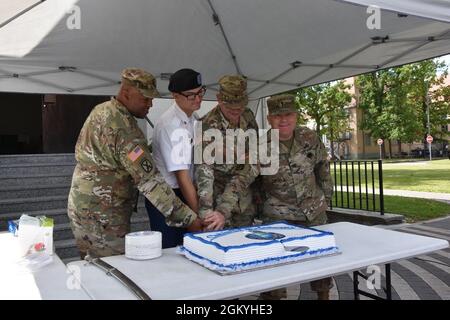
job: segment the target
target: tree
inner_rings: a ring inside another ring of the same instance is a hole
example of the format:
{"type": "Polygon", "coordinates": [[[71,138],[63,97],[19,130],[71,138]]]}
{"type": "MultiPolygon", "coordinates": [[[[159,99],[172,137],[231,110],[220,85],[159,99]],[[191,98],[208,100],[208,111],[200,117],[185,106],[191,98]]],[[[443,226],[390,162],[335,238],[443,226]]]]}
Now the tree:
{"type": "Polygon", "coordinates": [[[334,152],[333,141],[339,141],[344,133],[349,132],[348,119],[348,114],[345,108],[351,101],[352,96],[347,90],[351,87],[343,81],[337,81],[339,82],[327,83],[313,86],[301,89],[296,91],[298,107],[301,113],[314,120],[316,124],[316,133],[320,136],[324,135],[331,141],[331,153],[334,158],[334,152]]]}
{"type": "Polygon", "coordinates": [[[398,68],[390,70],[389,75],[386,85],[387,94],[386,97],[386,105],[384,117],[388,130],[389,154],[392,158],[392,153],[391,140],[398,140],[398,153],[401,154],[401,143],[406,142],[411,143],[415,140],[417,128],[420,124],[417,118],[417,112],[415,107],[408,97],[410,86],[406,85],[410,77],[409,73],[405,72],[403,68],[398,68]]]}
{"type": "MultiPolygon", "coordinates": [[[[360,92],[359,99],[359,106],[364,111],[361,129],[369,131],[372,137],[382,138],[389,141],[389,155],[392,157],[391,140],[397,140],[399,144],[399,152],[401,152],[401,142],[413,142],[426,137],[427,129],[427,95],[431,88],[442,85],[446,74],[443,63],[430,60],[403,66],[379,71],[357,77],[356,84],[360,92]],[[437,75],[438,71],[443,72],[441,76],[437,75]]],[[[432,97],[430,104],[430,122],[434,124],[433,131],[441,127],[447,119],[448,109],[448,103],[443,102],[442,96],[445,92],[437,89],[434,94],[440,97],[432,97]]],[[[383,143],[383,154],[387,152],[383,143]]]]}
{"type": "MultiPolygon", "coordinates": [[[[363,109],[363,116],[360,128],[361,129],[369,132],[372,137],[376,137],[385,140],[390,136],[390,125],[388,109],[389,105],[387,97],[387,83],[391,83],[390,78],[389,70],[380,70],[382,71],[375,72],[357,77],[355,83],[358,89],[358,107],[363,109]]],[[[383,144],[382,151],[385,156],[385,144],[383,144]]]]}
{"type": "Polygon", "coordinates": [[[408,86],[410,89],[409,100],[415,107],[418,119],[421,125],[417,131],[418,134],[415,140],[423,140],[425,150],[427,147],[426,137],[428,133],[428,127],[427,110],[429,107],[430,125],[430,134],[434,136],[442,136],[442,126],[449,124],[447,117],[450,113],[448,95],[446,101],[446,94],[447,90],[444,85],[445,78],[447,75],[447,70],[444,62],[429,60],[405,66],[403,66],[404,72],[409,74],[409,81],[408,86]]]}

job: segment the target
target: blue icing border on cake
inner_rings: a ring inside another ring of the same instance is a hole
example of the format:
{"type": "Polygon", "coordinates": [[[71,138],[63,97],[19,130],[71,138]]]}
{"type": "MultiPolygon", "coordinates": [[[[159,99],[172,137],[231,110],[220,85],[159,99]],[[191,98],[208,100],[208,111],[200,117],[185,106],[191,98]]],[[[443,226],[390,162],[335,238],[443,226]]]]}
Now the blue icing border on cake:
{"type": "MultiPolygon", "coordinates": [[[[273,228],[272,225],[275,223],[273,223],[269,225],[258,226],[254,226],[237,228],[230,229],[219,232],[214,232],[214,235],[208,236],[206,236],[212,240],[215,240],[220,237],[221,237],[238,232],[242,231],[243,230],[247,231],[248,230],[263,230],[273,228]]],[[[283,229],[287,230],[291,230],[299,228],[296,226],[286,224],[286,227],[279,227],[279,229],[283,230],[283,229]]]]}
{"type": "Polygon", "coordinates": [[[254,226],[230,229],[219,232],[211,232],[215,234],[213,240],[207,240],[197,236],[193,233],[188,233],[184,235],[201,242],[205,244],[213,246],[222,251],[226,252],[232,249],[240,249],[249,247],[254,246],[267,246],[272,244],[280,242],[282,243],[316,237],[321,237],[329,235],[334,235],[332,232],[319,230],[314,228],[298,226],[287,223],[283,221],[280,221],[269,224],[267,224],[260,226],[254,226]],[[300,237],[293,237],[283,240],[271,240],[263,242],[258,242],[246,244],[230,246],[223,246],[219,244],[212,241],[220,237],[224,236],[245,230],[245,231],[252,230],[261,230],[273,228],[275,224],[285,224],[287,227],[279,227],[279,229],[285,229],[289,230],[296,229],[301,229],[312,230],[320,233],[318,234],[308,235],[300,237]]]}
{"type": "Polygon", "coordinates": [[[327,252],[333,251],[337,253],[339,249],[336,245],[332,247],[324,248],[315,250],[307,251],[295,254],[275,257],[252,261],[250,262],[239,263],[226,265],[218,263],[194,253],[184,247],[180,247],[181,252],[187,253],[194,258],[204,262],[206,264],[213,266],[215,270],[232,271],[249,269],[256,266],[261,265],[271,265],[281,263],[301,257],[307,255],[318,255],[327,252]]]}

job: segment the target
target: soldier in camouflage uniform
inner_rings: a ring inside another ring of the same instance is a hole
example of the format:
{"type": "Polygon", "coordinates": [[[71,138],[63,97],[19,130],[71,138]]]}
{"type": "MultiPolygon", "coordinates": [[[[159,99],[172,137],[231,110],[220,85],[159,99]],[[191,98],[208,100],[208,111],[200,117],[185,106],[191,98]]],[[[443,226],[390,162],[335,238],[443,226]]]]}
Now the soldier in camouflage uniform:
{"type": "Polygon", "coordinates": [[[196,214],[183,204],[166,183],[154,164],[144,136],[134,117],[144,118],[151,106],[153,97],[158,96],[155,77],[141,69],[125,69],[122,74],[122,83],[118,97],[96,106],[86,120],[77,141],[75,155],[77,162],[74,172],[68,202],[68,214],[73,232],[82,258],[87,254],[99,257],[124,254],[124,237],[130,230],[130,218],[134,203],[136,188],[156,206],[174,226],[190,226],[192,231],[201,229],[201,224],[196,214]]]}
{"type": "MultiPolygon", "coordinates": [[[[268,120],[273,129],[279,129],[279,171],[273,175],[260,176],[263,206],[260,218],[264,223],[280,220],[285,220],[290,223],[303,226],[315,226],[327,223],[326,210],[330,202],[333,190],[333,184],[331,176],[325,147],[315,132],[305,127],[296,127],[298,114],[294,95],[285,94],[271,97],[267,102],[269,111],[268,120]]],[[[331,277],[311,282],[312,290],[318,292],[318,299],[327,299],[332,283],[331,277]]],[[[262,294],[261,298],[280,298],[286,295],[286,291],[282,289],[262,294]]],[[[270,147],[270,131],[268,132],[268,143],[270,147]]]]}
{"type": "MultiPolygon", "coordinates": [[[[204,163],[195,165],[195,175],[199,200],[199,217],[204,217],[209,213],[214,212],[217,219],[204,219],[209,226],[208,230],[217,230],[226,227],[231,227],[251,225],[256,212],[252,199],[252,193],[249,187],[259,173],[257,165],[246,163],[238,164],[236,153],[232,163],[227,163],[225,157],[226,149],[232,147],[225,145],[226,130],[246,129],[254,129],[257,135],[258,126],[251,110],[247,108],[248,100],[246,91],[247,83],[243,77],[236,75],[223,76],[219,81],[220,89],[217,95],[218,105],[202,119],[202,130],[204,135],[209,129],[218,129],[222,135],[224,144],[222,154],[216,154],[216,159],[223,156],[223,164],[216,163],[210,164],[204,163]]],[[[203,136],[202,151],[213,141],[207,141],[203,136]]],[[[215,152],[221,153],[220,149],[215,152]]],[[[238,148],[234,148],[235,153],[238,148]]],[[[234,142],[236,146],[236,137],[234,142]]]]}

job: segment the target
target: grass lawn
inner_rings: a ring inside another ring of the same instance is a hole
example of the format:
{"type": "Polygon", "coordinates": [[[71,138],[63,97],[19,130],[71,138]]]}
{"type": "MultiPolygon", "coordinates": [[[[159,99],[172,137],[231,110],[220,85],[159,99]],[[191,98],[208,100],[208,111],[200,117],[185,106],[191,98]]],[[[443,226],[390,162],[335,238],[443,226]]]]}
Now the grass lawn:
{"type": "MultiPolygon", "coordinates": [[[[383,163],[383,185],[384,189],[404,190],[430,192],[446,193],[450,193],[450,160],[445,159],[441,160],[425,161],[420,161],[393,163],[383,163]]],[[[347,177],[345,173],[345,166],[342,167],[342,185],[346,185],[347,178],[349,182],[349,186],[352,186],[353,176],[351,170],[351,163],[348,164],[349,173],[347,177]]],[[[340,168],[337,166],[337,171],[335,176],[333,171],[334,167],[332,163],[332,175],[334,180],[336,176],[337,186],[341,184],[340,168]]],[[[376,161],[373,170],[373,175],[375,184],[375,188],[378,188],[378,167],[376,161]]],[[[368,174],[368,181],[369,191],[372,186],[372,169],[369,163],[367,168],[368,174]]],[[[354,177],[355,185],[358,186],[359,182],[359,176],[357,170],[357,165],[354,165],[354,177]]],[[[361,186],[365,185],[364,167],[361,165],[361,186]]]]}
{"type": "Polygon", "coordinates": [[[416,191],[434,192],[445,193],[450,193],[450,160],[446,159],[447,160],[440,160],[406,163],[391,163],[383,165],[383,178],[384,188],[389,189],[407,190],[416,191]]]}
{"type": "MultiPolygon", "coordinates": [[[[384,202],[385,212],[390,213],[401,214],[405,216],[406,222],[410,223],[420,221],[433,219],[445,216],[450,214],[450,204],[432,200],[394,196],[384,196],[384,202]]],[[[352,209],[373,210],[373,197],[370,193],[368,197],[363,193],[362,196],[361,203],[357,193],[355,196],[355,202],[353,199],[353,193],[337,192],[333,197],[333,206],[346,208],[348,207],[352,209]],[[336,195],[337,194],[337,206],[336,203],[336,195]]],[[[375,211],[379,211],[379,198],[377,194],[375,197],[375,211]]]]}

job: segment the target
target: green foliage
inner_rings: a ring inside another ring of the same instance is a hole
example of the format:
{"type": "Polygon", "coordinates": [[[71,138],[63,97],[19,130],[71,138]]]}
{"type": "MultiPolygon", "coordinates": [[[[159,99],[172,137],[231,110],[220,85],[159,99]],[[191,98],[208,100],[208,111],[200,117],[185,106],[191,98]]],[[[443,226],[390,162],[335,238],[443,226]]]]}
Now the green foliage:
{"type": "Polygon", "coordinates": [[[301,89],[296,92],[298,107],[302,114],[314,120],[316,124],[316,132],[320,135],[326,135],[329,140],[334,141],[338,141],[343,133],[349,131],[348,122],[348,114],[345,108],[351,101],[352,96],[347,90],[351,87],[342,81],[331,83],[327,83],[301,89]]]}
{"type": "Polygon", "coordinates": [[[430,111],[431,135],[442,136],[441,127],[449,123],[447,116],[450,112],[449,99],[449,88],[442,85],[447,74],[445,64],[432,60],[427,60],[421,62],[375,72],[357,77],[356,83],[359,93],[359,107],[364,110],[363,120],[361,129],[368,131],[372,137],[402,141],[408,143],[424,139],[427,133],[427,104],[429,103],[430,111]],[[426,99],[429,92],[431,99],[426,99]]]}

